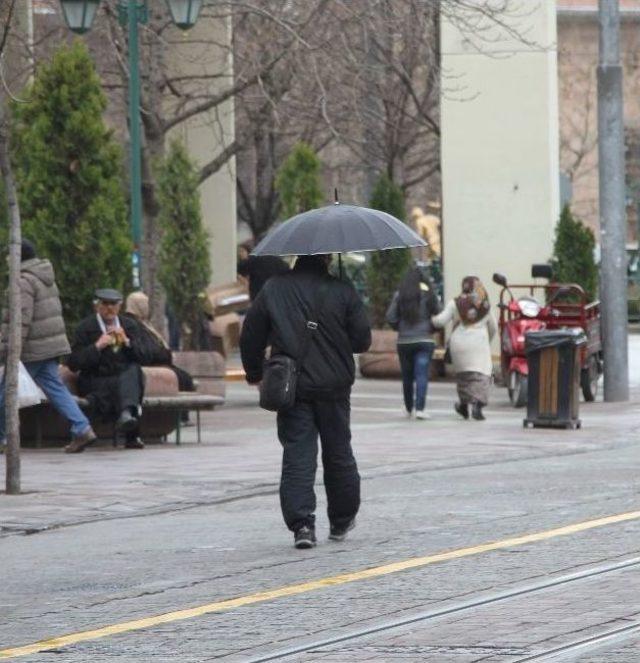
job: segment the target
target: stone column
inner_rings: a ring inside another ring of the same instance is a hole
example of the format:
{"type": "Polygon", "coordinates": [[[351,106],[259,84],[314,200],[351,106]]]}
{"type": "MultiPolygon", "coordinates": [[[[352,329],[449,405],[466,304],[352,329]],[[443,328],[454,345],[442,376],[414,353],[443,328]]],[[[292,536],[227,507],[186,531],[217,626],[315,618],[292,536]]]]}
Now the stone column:
{"type": "MultiPolygon", "coordinates": [[[[213,95],[233,85],[233,62],[231,54],[231,21],[206,17],[204,13],[182,42],[177,28],[172,28],[171,46],[167,56],[171,67],[184,76],[211,76],[211,79],[200,79],[193,84],[200,92],[207,85],[207,93],[213,95]]],[[[212,272],[212,285],[218,285],[234,281],[236,277],[236,187],[235,158],[232,157],[221,169],[204,181],[200,187],[203,223],[209,235],[212,272]]],[[[233,142],[235,134],[233,98],[206,113],[202,114],[176,128],[174,133],[185,141],[191,156],[202,167],[233,142]]]]}
{"type": "Polygon", "coordinates": [[[530,0],[523,11],[521,2],[510,2],[514,12],[501,15],[523,39],[469,14],[465,22],[451,19],[443,12],[441,31],[442,67],[442,143],[443,232],[445,295],[448,300],[459,292],[461,279],[466,275],[477,275],[488,287],[495,313],[498,289],[491,281],[493,272],[503,272],[512,283],[531,283],[531,264],[545,262],[551,257],[555,225],[559,215],[559,165],[556,30],[556,0],[530,0]]]}

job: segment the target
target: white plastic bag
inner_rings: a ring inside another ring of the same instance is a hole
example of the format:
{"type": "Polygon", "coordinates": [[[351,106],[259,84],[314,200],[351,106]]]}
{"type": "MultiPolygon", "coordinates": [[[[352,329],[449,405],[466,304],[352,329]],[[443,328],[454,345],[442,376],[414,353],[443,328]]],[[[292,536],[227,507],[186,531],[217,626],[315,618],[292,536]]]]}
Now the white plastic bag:
{"type": "Polygon", "coordinates": [[[46,396],[31,376],[21,360],[19,363],[18,394],[19,409],[37,405],[47,400],[46,396]]]}
{"type": "MultiPolygon", "coordinates": [[[[47,400],[46,396],[33,379],[22,362],[20,360],[19,365],[18,388],[18,393],[19,409],[29,407],[40,403],[47,400]]],[[[0,366],[0,382],[4,385],[4,378],[5,366],[0,366]]]]}
{"type": "Polygon", "coordinates": [[[22,362],[19,363],[18,401],[20,409],[39,404],[46,399],[45,395],[35,382],[22,362]]]}

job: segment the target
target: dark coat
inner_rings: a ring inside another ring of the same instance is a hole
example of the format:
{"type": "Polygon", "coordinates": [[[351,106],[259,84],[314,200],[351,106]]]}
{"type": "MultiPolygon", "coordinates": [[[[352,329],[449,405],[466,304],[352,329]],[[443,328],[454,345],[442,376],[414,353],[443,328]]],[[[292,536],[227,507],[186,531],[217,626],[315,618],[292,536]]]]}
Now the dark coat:
{"type": "Polygon", "coordinates": [[[94,344],[102,334],[95,313],[80,322],[76,330],[71,353],[67,363],[69,368],[73,371],[79,371],[86,377],[108,377],[117,375],[134,363],[142,365],[144,361],[144,349],[140,341],[138,324],[125,316],[120,316],[120,323],[130,341],[130,346],[121,348],[116,353],[111,346],[99,351],[94,344]]]}
{"type": "Polygon", "coordinates": [[[240,345],[242,360],[248,383],[261,381],[265,349],[270,343],[273,353],[283,353],[295,358],[299,354],[304,336],[307,320],[311,319],[315,295],[322,284],[326,283],[323,306],[318,320],[319,326],[313,335],[298,381],[297,393],[300,398],[315,399],[340,398],[348,394],[355,377],[353,354],[367,351],[371,342],[371,330],[365,308],[352,285],[328,275],[325,265],[317,258],[311,256],[298,259],[295,268],[287,274],[273,277],[266,284],[249,310],[243,324],[240,345]]]}

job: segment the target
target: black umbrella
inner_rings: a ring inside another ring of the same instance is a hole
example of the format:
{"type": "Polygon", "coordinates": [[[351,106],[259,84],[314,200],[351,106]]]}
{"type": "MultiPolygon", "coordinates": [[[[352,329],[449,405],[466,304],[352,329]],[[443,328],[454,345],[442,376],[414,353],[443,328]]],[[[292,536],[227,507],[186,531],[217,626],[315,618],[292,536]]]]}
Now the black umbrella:
{"type": "Polygon", "coordinates": [[[268,234],[255,248],[251,254],[258,256],[271,255],[280,256],[326,254],[335,253],[373,251],[422,246],[427,246],[426,242],[408,226],[390,214],[377,210],[356,206],[337,203],[325,207],[311,210],[297,215],[281,224],[268,234]]]}

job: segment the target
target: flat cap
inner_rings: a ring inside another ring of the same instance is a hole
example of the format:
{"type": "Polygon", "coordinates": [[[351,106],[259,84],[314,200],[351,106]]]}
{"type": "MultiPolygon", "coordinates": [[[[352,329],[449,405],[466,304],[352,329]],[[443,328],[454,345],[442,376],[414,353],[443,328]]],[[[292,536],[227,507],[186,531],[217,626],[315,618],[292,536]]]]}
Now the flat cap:
{"type": "Polygon", "coordinates": [[[123,300],[123,296],[118,290],[112,289],[107,288],[105,289],[97,289],[95,292],[95,297],[99,300],[107,302],[120,302],[123,300]]]}

